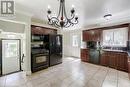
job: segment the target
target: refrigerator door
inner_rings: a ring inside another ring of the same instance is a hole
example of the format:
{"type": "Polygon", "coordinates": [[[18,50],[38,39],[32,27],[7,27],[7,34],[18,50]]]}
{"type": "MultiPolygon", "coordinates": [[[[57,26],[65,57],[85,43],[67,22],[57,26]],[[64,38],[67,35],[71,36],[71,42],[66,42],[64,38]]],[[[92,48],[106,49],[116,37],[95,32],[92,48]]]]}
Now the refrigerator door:
{"type": "Polygon", "coordinates": [[[0,40],[0,77],[2,74],[2,40],[0,40]]]}
{"type": "Polygon", "coordinates": [[[50,65],[49,63],[50,66],[55,65],[61,63],[62,63],[62,36],[60,35],[51,35],[50,38],[50,65]]]}

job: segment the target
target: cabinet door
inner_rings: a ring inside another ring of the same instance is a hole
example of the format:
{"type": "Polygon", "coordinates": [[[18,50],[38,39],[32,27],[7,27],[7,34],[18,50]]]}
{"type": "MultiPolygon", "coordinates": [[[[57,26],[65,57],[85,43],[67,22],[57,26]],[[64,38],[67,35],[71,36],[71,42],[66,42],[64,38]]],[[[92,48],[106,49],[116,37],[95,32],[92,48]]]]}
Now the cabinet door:
{"type": "Polygon", "coordinates": [[[115,54],[116,53],[109,53],[109,67],[117,69],[117,58],[115,54]]]}
{"type": "Polygon", "coordinates": [[[86,49],[81,49],[81,60],[85,62],[89,62],[89,51],[86,49]]]}
{"type": "Polygon", "coordinates": [[[130,77],[130,57],[128,57],[128,69],[129,79],[130,77]]]}
{"type": "Polygon", "coordinates": [[[101,30],[86,30],[88,31],[83,31],[83,41],[100,41],[101,39],[101,30]]]}
{"type": "Polygon", "coordinates": [[[127,59],[127,55],[123,53],[119,53],[117,56],[117,69],[125,71],[128,71],[127,59]]]}
{"type": "Polygon", "coordinates": [[[104,54],[101,54],[100,60],[100,64],[104,66],[108,66],[108,61],[109,57],[106,53],[102,53],[104,54]]]}
{"type": "Polygon", "coordinates": [[[86,31],[83,31],[83,32],[82,36],[83,34],[82,38],[83,36],[83,41],[86,41],[86,34],[87,36],[86,31]]]}

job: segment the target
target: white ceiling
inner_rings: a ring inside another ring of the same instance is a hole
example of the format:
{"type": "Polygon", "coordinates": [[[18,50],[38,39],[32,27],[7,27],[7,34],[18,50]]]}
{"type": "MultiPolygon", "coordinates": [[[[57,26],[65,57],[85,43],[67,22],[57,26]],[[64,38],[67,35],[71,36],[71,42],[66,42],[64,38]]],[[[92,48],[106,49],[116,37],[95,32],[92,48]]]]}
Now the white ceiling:
{"type": "MultiPolygon", "coordinates": [[[[66,9],[69,15],[69,12],[71,9],[72,4],[75,5],[76,12],[78,13],[79,19],[79,26],[81,26],[86,25],[84,24],[88,22],[87,21],[98,19],[102,18],[105,14],[110,13],[113,15],[116,14],[123,12],[130,11],[130,0],[65,0],[66,2],[66,9]]],[[[32,13],[33,17],[32,15],[33,18],[42,20],[47,21],[46,14],[47,16],[47,9],[48,5],[50,5],[53,12],[57,14],[58,10],[59,4],[58,0],[16,0],[16,10],[21,10],[27,12],[32,13]]]]}

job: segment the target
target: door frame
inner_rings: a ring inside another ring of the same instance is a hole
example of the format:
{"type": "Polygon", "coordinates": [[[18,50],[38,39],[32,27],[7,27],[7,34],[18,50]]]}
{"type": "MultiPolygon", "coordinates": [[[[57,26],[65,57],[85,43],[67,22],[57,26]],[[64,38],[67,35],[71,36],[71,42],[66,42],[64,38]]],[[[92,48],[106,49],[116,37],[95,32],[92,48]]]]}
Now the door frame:
{"type": "Polygon", "coordinates": [[[19,42],[19,71],[12,72],[7,74],[6,75],[14,73],[21,71],[22,71],[21,60],[21,40],[19,39],[0,39],[0,55],[1,65],[0,69],[1,67],[1,71],[0,76],[4,75],[1,73],[3,73],[2,68],[3,65],[2,60],[2,40],[18,40],[19,42]]]}

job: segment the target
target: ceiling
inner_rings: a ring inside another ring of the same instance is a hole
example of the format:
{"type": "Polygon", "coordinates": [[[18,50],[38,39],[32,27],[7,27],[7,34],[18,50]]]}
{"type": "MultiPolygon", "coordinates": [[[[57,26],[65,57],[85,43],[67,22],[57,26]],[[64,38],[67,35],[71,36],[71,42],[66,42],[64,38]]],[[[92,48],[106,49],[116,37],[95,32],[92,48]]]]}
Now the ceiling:
{"type": "MultiPolygon", "coordinates": [[[[84,26],[87,22],[87,21],[103,18],[104,15],[110,13],[113,15],[116,14],[123,12],[130,11],[130,0],[65,0],[66,4],[66,10],[69,16],[69,11],[71,10],[71,6],[74,5],[75,5],[76,13],[78,14],[79,18],[79,25],[77,26],[84,26]]],[[[46,21],[47,21],[47,16],[46,18],[47,13],[47,9],[48,5],[50,5],[53,13],[55,14],[59,13],[58,12],[59,3],[58,0],[16,0],[16,10],[22,10],[22,11],[31,13],[33,15],[32,18],[35,19],[46,21]]]]}

